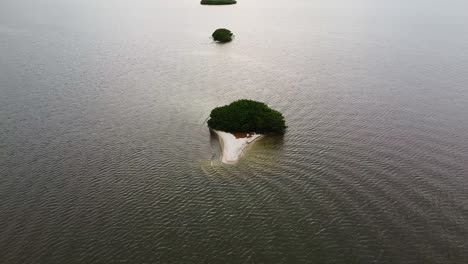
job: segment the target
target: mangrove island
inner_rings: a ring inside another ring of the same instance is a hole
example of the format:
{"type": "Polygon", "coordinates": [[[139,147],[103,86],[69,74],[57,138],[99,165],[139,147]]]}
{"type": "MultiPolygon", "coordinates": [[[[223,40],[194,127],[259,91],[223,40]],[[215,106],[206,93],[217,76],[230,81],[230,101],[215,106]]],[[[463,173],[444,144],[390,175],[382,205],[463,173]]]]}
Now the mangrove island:
{"type": "Polygon", "coordinates": [[[220,29],[215,30],[212,35],[213,39],[214,40],[219,42],[224,43],[232,41],[233,33],[229,30],[224,28],[220,28],[220,29]]]}
{"type": "Polygon", "coordinates": [[[269,107],[263,103],[251,100],[243,99],[234,102],[228,105],[213,109],[208,120],[208,126],[218,135],[222,151],[222,157],[221,159],[223,163],[235,163],[240,157],[248,145],[258,139],[265,134],[284,134],[287,127],[283,115],[279,112],[269,107]]]}
{"type": "Polygon", "coordinates": [[[202,0],[201,3],[203,5],[232,5],[237,3],[237,1],[233,0],[202,0]]]}

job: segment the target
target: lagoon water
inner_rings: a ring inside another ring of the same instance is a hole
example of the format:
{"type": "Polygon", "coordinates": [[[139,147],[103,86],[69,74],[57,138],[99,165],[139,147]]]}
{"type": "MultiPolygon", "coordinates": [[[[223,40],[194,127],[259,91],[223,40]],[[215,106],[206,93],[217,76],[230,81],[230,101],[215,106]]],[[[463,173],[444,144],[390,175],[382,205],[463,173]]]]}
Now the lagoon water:
{"type": "Polygon", "coordinates": [[[105,0],[1,0],[0,11],[0,263],[445,263],[468,263],[468,18],[466,1],[326,0],[240,0],[236,6],[200,6],[197,0],[162,1],[158,0],[115,1],[105,0]],[[289,129],[284,138],[266,137],[257,142],[236,166],[219,163],[219,147],[204,123],[212,108],[242,98],[261,100],[285,114],[289,129]],[[208,36],[218,27],[230,28],[237,36],[231,44],[214,44],[208,36]]]}

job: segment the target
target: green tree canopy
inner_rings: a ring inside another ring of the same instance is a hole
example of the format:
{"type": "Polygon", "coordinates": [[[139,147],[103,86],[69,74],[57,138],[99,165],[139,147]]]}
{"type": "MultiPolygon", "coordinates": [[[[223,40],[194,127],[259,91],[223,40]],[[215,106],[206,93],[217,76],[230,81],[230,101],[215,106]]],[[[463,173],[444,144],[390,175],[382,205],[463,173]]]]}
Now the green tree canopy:
{"type": "Polygon", "coordinates": [[[208,126],[213,129],[228,132],[244,132],[267,133],[271,133],[284,134],[286,129],[285,121],[283,115],[279,112],[269,107],[263,103],[246,99],[240,99],[228,105],[213,109],[210,115],[210,119],[208,121],[208,126]]]}
{"type": "Polygon", "coordinates": [[[219,28],[221,29],[217,29],[212,35],[213,39],[216,41],[223,42],[223,43],[232,41],[233,34],[230,30],[223,28],[219,28]]]}
{"type": "Polygon", "coordinates": [[[230,5],[238,3],[234,0],[202,0],[201,3],[203,5],[230,5]]]}

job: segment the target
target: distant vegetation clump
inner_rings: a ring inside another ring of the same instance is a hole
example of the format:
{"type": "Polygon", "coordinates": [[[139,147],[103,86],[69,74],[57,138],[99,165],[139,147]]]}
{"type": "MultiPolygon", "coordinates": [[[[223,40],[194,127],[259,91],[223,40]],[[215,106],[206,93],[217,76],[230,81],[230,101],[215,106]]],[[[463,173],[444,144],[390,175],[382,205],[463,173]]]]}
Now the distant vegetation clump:
{"type": "Polygon", "coordinates": [[[238,100],[228,105],[213,109],[210,115],[210,119],[208,121],[208,126],[212,129],[228,132],[242,132],[247,133],[252,132],[264,134],[272,133],[279,134],[284,134],[286,129],[285,121],[283,115],[279,112],[267,106],[266,104],[252,100],[242,99],[243,100],[238,100]]]}
{"type": "Polygon", "coordinates": [[[213,39],[216,41],[224,43],[232,41],[233,34],[230,30],[222,28],[215,30],[212,35],[213,39]]]}
{"type": "Polygon", "coordinates": [[[235,4],[238,2],[234,0],[202,0],[201,3],[203,5],[230,5],[235,4]]]}

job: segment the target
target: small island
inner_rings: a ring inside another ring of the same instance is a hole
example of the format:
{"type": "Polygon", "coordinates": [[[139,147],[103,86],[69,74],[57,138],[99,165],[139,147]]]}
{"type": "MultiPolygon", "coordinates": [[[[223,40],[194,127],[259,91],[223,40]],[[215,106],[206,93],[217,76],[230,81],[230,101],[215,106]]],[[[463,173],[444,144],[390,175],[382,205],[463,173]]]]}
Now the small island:
{"type": "Polygon", "coordinates": [[[229,30],[224,28],[220,28],[220,29],[215,30],[212,35],[213,39],[214,40],[222,43],[226,43],[232,41],[233,33],[229,30]]]}
{"type": "Polygon", "coordinates": [[[202,0],[201,3],[203,5],[232,5],[237,3],[237,1],[233,0],[202,0]]]}
{"type": "Polygon", "coordinates": [[[263,103],[251,100],[242,99],[234,102],[228,105],[213,109],[208,120],[208,126],[218,135],[222,150],[222,157],[221,159],[223,163],[236,163],[247,147],[252,143],[266,134],[284,134],[286,130],[285,120],[282,114],[263,103]]]}

